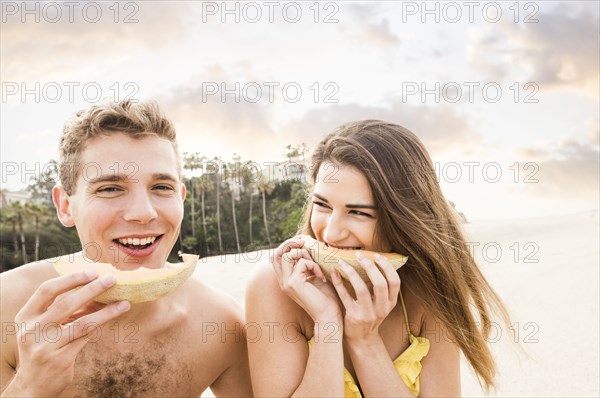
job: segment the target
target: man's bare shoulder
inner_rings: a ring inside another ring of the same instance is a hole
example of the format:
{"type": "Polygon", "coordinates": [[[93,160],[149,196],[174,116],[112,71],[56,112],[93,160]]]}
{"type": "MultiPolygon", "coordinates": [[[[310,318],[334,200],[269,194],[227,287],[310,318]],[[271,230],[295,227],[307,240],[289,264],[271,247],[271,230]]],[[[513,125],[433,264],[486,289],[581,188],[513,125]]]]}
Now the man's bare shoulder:
{"type": "Polygon", "coordinates": [[[195,353],[193,359],[195,366],[200,368],[210,365],[217,379],[226,369],[239,366],[239,362],[247,361],[244,325],[244,315],[242,307],[234,298],[223,292],[210,286],[192,275],[172,298],[180,305],[184,304],[186,316],[185,327],[180,329],[181,337],[188,341],[187,350],[195,353]]]}
{"type": "Polygon", "coordinates": [[[40,260],[40,261],[29,263],[0,274],[0,292],[2,304],[2,319],[14,318],[14,316],[27,301],[39,286],[45,281],[58,276],[52,265],[52,262],[48,260],[40,260]]]}
{"type": "Polygon", "coordinates": [[[196,322],[243,322],[243,313],[241,304],[228,294],[207,284],[195,276],[191,276],[178,293],[177,299],[186,304],[188,312],[196,322]]]}
{"type": "MultiPolygon", "coordinates": [[[[2,361],[0,365],[3,367],[3,379],[8,374],[12,376],[12,372],[4,373],[6,369],[15,369],[17,357],[16,344],[13,333],[18,326],[14,322],[17,314],[40,285],[47,280],[59,275],[54,270],[50,261],[44,260],[35,262],[26,264],[0,274],[0,315],[2,326],[2,351],[1,355],[2,361]]],[[[4,388],[6,380],[2,380],[2,385],[4,388]]]]}

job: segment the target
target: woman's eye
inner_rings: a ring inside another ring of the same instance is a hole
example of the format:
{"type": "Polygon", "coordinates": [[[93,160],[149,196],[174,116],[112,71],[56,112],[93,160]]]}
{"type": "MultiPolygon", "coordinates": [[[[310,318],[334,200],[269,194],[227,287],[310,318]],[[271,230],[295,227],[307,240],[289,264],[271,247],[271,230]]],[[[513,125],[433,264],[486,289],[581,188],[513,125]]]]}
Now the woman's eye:
{"type": "Polygon", "coordinates": [[[329,208],[328,207],[325,203],[317,201],[313,201],[313,204],[319,207],[325,208],[329,208]]]}
{"type": "Polygon", "coordinates": [[[355,210],[353,210],[349,213],[355,215],[362,216],[370,218],[375,218],[370,214],[355,210]]]}

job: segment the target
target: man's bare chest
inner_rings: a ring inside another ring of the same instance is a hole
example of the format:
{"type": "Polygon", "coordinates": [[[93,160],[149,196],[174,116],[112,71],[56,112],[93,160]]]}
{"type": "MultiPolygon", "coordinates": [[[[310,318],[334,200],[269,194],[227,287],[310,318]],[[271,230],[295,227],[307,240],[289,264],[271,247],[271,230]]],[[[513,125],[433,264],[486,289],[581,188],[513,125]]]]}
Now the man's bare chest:
{"type": "Polygon", "coordinates": [[[206,382],[196,370],[193,358],[183,351],[180,342],[167,342],[156,340],[151,342],[129,346],[110,347],[101,344],[89,343],[76,358],[74,379],[72,385],[64,392],[63,396],[94,397],[146,397],[169,396],[198,396],[205,387],[206,382]]]}

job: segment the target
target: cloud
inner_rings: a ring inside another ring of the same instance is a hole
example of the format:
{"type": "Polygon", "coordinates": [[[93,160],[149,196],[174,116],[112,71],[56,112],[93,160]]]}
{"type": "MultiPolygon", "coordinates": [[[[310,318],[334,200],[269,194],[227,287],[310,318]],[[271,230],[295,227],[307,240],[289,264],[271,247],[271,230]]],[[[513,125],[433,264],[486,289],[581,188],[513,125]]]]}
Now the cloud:
{"type": "Polygon", "coordinates": [[[143,52],[152,51],[170,44],[183,37],[186,30],[184,21],[189,5],[185,2],[174,5],[166,2],[130,2],[126,3],[106,2],[93,2],[94,7],[85,6],[77,2],[68,3],[54,2],[46,3],[38,2],[29,4],[13,2],[17,7],[17,14],[3,15],[2,32],[0,40],[0,55],[3,81],[38,80],[57,75],[72,74],[74,65],[81,67],[83,59],[90,70],[96,71],[110,63],[119,62],[122,57],[133,57],[143,52]],[[37,24],[35,14],[21,14],[22,6],[34,11],[37,6],[37,24]],[[52,4],[52,8],[47,8],[47,4],[52,4]]]}
{"type": "Polygon", "coordinates": [[[239,153],[246,159],[279,161],[284,147],[289,144],[296,145],[304,142],[312,148],[326,135],[339,125],[358,119],[380,119],[403,125],[417,134],[432,153],[443,153],[453,150],[465,150],[464,141],[476,146],[482,140],[480,135],[475,133],[466,119],[458,114],[455,107],[443,105],[432,106],[424,105],[410,105],[403,103],[399,97],[390,97],[382,106],[371,106],[352,103],[314,106],[298,116],[282,115],[280,110],[285,108],[280,93],[276,88],[273,102],[267,100],[265,89],[260,101],[253,103],[243,96],[236,102],[234,95],[229,93],[224,101],[220,94],[224,92],[221,83],[229,90],[235,87],[236,82],[259,82],[264,81],[247,65],[240,64],[226,69],[219,66],[212,66],[201,71],[188,83],[174,89],[161,97],[160,102],[169,117],[175,121],[182,147],[195,148],[209,156],[218,155],[229,157],[234,153],[239,153]],[[211,95],[209,89],[219,89],[219,94],[211,95]]]}
{"type": "Polygon", "coordinates": [[[506,78],[509,70],[516,71],[515,66],[520,67],[528,75],[527,80],[536,82],[545,88],[577,87],[592,90],[598,95],[599,70],[598,47],[598,30],[600,25],[598,13],[583,10],[573,13],[563,7],[558,7],[548,13],[542,11],[534,16],[539,22],[516,24],[508,20],[504,20],[487,30],[476,30],[471,35],[471,43],[468,49],[468,58],[472,66],[483,73],[491,80],[502,80],[506,78]]]}
{"type": "Polygon", "coordinates": [[[387,107],[378,107],[355,104],[348,104],[336,105],[325,108],[312,109],[300,118],[289,122],[284,128],[291,141],[305,142],[310,146],[314,146],[328,133],[338,126],[348,122],[363,119],[377,119],[392,122],[403,126],[414,132],[424,143],[431,153],[440,153],[463,147],[465,142],[475,145],[481,141],[480,135],[474,132],[466,119],[457,114],[454,107],[448,106],[406,105],[398,99],[392,99],[387,107]]]}
{"type": "Polygon", "coordinates": [[[592,145],[599,146],[600,144],[600,118],[595,118],[597,119],[590,120],[588,123],[589,128],[590,126],[590,130],[587,136],[587,137],[590,141],[592,145]]]}
{"type": "Polygon", "coordinates": [[[347,30],[343,25],[339,26],[341,31],[348,34],[354,40],[370,45],[374,45],[380,47],[397,47],[401,42],[400,38],[391,31],[389,19],[382,17],[386,12],[381,3],[359,4],[349,3],[343,8],[348,11],[349,15],[353,20],[351,30],[347,30]]]}
{"type": "MultiPolygon", "coordinates": [[[[273,105],[266,98],[266,91],[260,101],[253,103],[246,99],[255,97],[248,90],[248,98],[241,96],[238,103],[233,94],[226,96],[224,101],[221,96],[224,91],[222,85],[228,90],[232,90],[241,81],[255,82],[259,79],[243,79],[253,73],[245,66],[240,65],[230,71],[218,66],[214,66],[207,68],[190,80],[188,84],[173,89],[162,98],[160,102],[166,113],[175,123],[178,133],[178,138],[183,152],[188,148],[196,148],[190,151],[200,151],[203,155],[230,158],[233,153],[239,153],[245,158],[275,158],[280,161],[279,152],[275,155],[273,151],[279,147],[279,138],[273,127],[273,105]],[[218,94],[211,94],[212,90],[218,90],[218,94]]],[[[240,85],[240,92],[244,93],[240,85]]]]}
{"type": "Polygon", "coordinates": [[[485,79],[492,81],[502,81],[508,76],[511,63],[507,61],[511,58],[511,53],[505,49],[501,49],[503,42],[499,36],[480,30],[470,31],[470,42],[467,48],[467,60],[472,67],[484,74],[485,79]]]}
{"type": "Polygon", "coordinates": [[[362,38],[368,42],[379,46],[386,47],[390,46],[391,47],[396,46],[400,44],[400,39],[394,34],[390,31],[390,27],[389,20],[384,18],[378,23],[370,23],[365,26],[362,33],[362,38]]]}
{"type": "Polygon", "coordinates": [[[544,197],[558,197],[581,200],[588,200],[596,207],[598,203],[600,174],[600,153],[598,149],[598,144],[588,140],[576,140],[569,138],[550,145],[546,148],[522,148],[515,152],[524,158],[529,154],[534,154],[529,160],[535,160],[529,165],[524,167],[522,178],[532,194],[544,197]]]}

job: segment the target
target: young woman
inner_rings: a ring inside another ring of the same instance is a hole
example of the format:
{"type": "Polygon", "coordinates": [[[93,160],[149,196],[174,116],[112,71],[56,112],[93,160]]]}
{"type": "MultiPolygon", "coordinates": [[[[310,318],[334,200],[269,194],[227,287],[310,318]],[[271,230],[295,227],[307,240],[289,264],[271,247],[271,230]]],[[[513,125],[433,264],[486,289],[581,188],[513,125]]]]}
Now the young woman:
{"type": "Polygon", "coordinates": [[[475,264],[463,237],[455,214],[442,194],[426,149],[413,133],[400,126],[380,121],[369,120],[345,124],[323,139],[313,155],[312,178],[314,185],[306,211],[303,232],[333,248],[358,250],[357,259],[368,275],[373,286],[369,288],[352,267],[340,261],[339,268],[348,278],[356,294],[356,300],[345,288],[339,272],[333,272],[329,283],[298,237],[286,241],[275,251],[272,264],[259,268],[249,282],[246,300],[246,314],[252,382],[255,396],[366,397],[460,396],[460,351],[464,353],[486,390],[494,385],[495,366],[486,341],[494,312],[508,321],[506,310],[475,264]],[[397,253],[409,256],[408,262],[397,271],[384,257],[376,256],[375,263],[360,255],[360,250],[397,253]]]}

